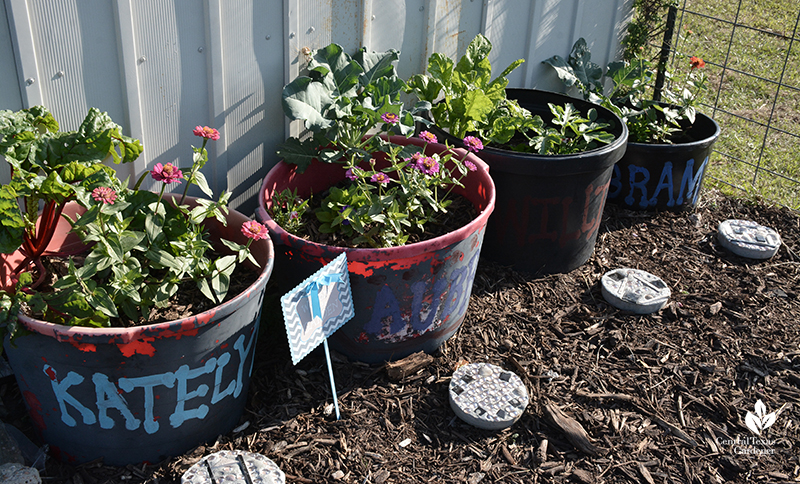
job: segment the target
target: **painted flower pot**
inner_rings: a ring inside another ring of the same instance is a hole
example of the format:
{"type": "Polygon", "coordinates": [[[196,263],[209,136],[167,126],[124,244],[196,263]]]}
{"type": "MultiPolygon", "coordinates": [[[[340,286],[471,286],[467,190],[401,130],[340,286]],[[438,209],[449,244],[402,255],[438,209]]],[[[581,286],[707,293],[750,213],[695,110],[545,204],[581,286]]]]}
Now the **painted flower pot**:
{"type": "MultiPolygon", "coordinates": [[[[92,328],[63,326],[20,315],[20,322],[31,334],[18,337],[13,344],[6,338],[5,348],[33,424],[54,455],[62,461],[81,463],[103,457],[106,464],[121,465],[145,462],[156,463],[167,457],[180,454],[231,430],[242,415],[248,389],[265,287],[272,271],[274,256],[271,240],[264,239],[251,243],[251,252],[261,267],[250,267],[260,275],[251,286],[229,301],[202,313],[180,320],[129,328],[92,328]]],[[[249,218],[231,209],[226,226],[213,219],[206,222],[212,242],[223,238],[241,243],[247,240],[240,230],[242,223],[249,218]]],[[[53,239],[54,250],[63,239],[53,239]]]]}
{"type": "Polygon", "coordinates": [[[672,144],[650,144],[629,142],[625,154],[615,167],[608,194],[609,201],[633,210],[669,210],[676,211],[692,209],[697,203],[713,146],[720,133],[720,127],[713,119],[701,113],[697,113],[695,123],[684,132],[690,141],[672,144]]]}
{"type": "MultiPolygon", "coordinates": [[[[612,143],[587,152],[568,155],[541,155],[487,147],[479,153],[481,157],[489,166],[497,191],[497,208],[486,229],[484,258],[533,274],[563,273],[574,269],[586,262],[593,252],[614,164],[624,155],[628,133],[627,127],[614,113],[602,107],[561,94],[531,89],[506,89],[507,97],[546,121],[553,118],[547,103],[560,105],[571,103],[584,114],[591,108],[597,109],[599,117],[614,125],[608,130],[616,136],[612,143]]],[[[438,128],[434,132],[452,144],[461,142],[438,128]]]]}
{"type": "MultiPolygon", "coordinates": [[[[287,189],[297,189],[298,196],[307,197],[312,193],[320,193],[343,179],[345,172],[339,164],[328,164],[314,161],[303,174],[298,174],[293,166],[280,162],[266,175],[259,199],[258,218],[265,222],[276,245],[276,266],[280,269],[286,292],[343,252],[347,253],[349,274],[355,311],[355,316],[329,338],[331,346],[351,359],[371,363],[398,359],[418,351],[432,352],[457,331],[464,319],[481,248],[486,223],[494,207],[495,197],[494,185],[483,162],[471,153],[468,157],[479,169],[462,179],[465,187],[452,190],[466,197],[480,214],[468,224],[459,229],[434,239],[391,248],[347,248],[324,245],[294,236],[277,225],[268,213],[273,195],[287,189]]],[[[393,136],[392,141],[397,144],[411,143],[423,147],[421,140],[393,136]]],[[[427,153],[441,153],[447,149],[444,145],[430,144],[427,153]]],[[[377,167],[386,166],[386,160],[379,157],[377,167]]],[[[456,149],[457,157],[466,154],[462,149],[456,149]]]]}

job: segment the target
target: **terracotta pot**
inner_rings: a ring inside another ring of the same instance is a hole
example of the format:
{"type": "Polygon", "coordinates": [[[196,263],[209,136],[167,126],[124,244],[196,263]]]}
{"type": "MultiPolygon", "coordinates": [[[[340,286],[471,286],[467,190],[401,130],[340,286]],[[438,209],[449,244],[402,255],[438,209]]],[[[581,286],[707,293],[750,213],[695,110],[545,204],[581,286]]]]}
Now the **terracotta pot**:
{"type": "MultiPolygon", "coordinates": [[[[13,344],[6,339],[5,348],[34,425],[55,456],[64,461],[80,463],[103,457],[106,464],[119,465],[146,462],[154,463],[184,452],[231,430],[238,422],[244,407],[248,389],[265,288],[273,268],[274,253],[271,240],[265,239],[251,243],[251,251],[261,267],[249,267],[260,275],[251,286],[229,301],[202,313],[179,320],[131,328],[94,328],[63,326],[20,315],[20,323],[33,334],[18,337],[13,344]]],[[[226,227],[213,218],[206,222],[212,242],[223,238],[241,243],[247,242],[239,228],[249,218],[231,209],[226,227]]],[[[54,239],[54,250],[63,239],[54,239]]]]}
{"type": "MultiPolygon", "coordinates": [[[[420,350],[432,352],[456,332],[464,319],[477,266],[486,223],[494,208],[495,190],[486,165],[475,155],[469,153],[468,158],[479,167],[463,179],[466,188],[453,190],[469,199],[479,214],[475,220],[457,230],[431,240],[390,248],[346,248],[325,245],[294,236],[276,224],[267,213],[273,194],[288,189],[297,189],[299,197],[307,197],[312,193],[320,193],[344,179],[345,171],[340,164],[328,164],[315,161],[303,174],[297,173],[294,166],[279,162],[268,174],[261,189],[257,217],[266,223],[277,246],[276,266],[280,266],[285,292],[342,253],[346,252],[356,316],[330,337],[331,346],[351,359],[370,363],[398,359],[420,350]]],[[[392,137],[395,144],[412,143],[420,147],[425,144],[416,138],[392,137]]],[[[446,148],[443,144],[428,145],[428,153],[442,153],[446,148]]],[[[385,159],[379,158],[377,168],[388,165],[385,159]]],[[[457,156],[464,156],[465,150],[456,149],[457,156]]]]}

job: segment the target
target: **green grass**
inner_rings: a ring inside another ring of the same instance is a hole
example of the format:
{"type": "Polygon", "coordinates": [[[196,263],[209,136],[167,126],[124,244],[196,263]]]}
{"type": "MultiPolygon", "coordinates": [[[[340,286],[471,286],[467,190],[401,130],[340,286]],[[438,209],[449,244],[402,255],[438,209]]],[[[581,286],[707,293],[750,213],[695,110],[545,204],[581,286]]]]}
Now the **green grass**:
{"type": "Polygon", "coordinates": [[[683,15],[676,49],[678,53],[671,68],[677,78],[688,62],[683,56],[699,56],[707,61],[706,73],[709,78],[709,88],[703,96],[703,113],[714,116],[721,127],[721,136],[714,147],[719,152],[712,155],[706,183],[732,195],[766,198],[795,209],[800,209],[800,96],[800,33],[795,31],[798,12],[797,0],[774,0],[744,1],[736,19],[739,0],[685,0],[686,11],[683,15]],[[715,19],[689,13],[689,11],[702,13],[715,19]],[[741,24],[734,29],[733,21],[741,24]]]}

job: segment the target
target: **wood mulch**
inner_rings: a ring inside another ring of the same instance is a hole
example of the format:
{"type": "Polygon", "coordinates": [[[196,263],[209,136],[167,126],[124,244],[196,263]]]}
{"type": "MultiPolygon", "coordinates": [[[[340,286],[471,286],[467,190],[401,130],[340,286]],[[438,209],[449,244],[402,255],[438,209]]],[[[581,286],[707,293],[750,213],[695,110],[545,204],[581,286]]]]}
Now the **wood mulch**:
{"type": "MultiPolygon", "coordinates": [[[[268,311],[253,375],[243,428],[186,454],[152,466],[107,467],[97,463],[76,467],[49,462],[44,482],[71,483],[178,483],[183,472],[205,455],[224,449],[237,449],[266,454],[287,474],[287,482],[400,483],[410,482],[461,483],[645,483],[800,482],[800,229],[800,217],[786,210],[730,199],[707,190],[697,209],[690,213],[645,214],[607,207],[594,255],[583,267],[566,274],[532,278],[481,260],[466,320],[460,330],[418,372],[390,377],[384,367],[333,361],[343,419],[335,420],[324,357],[315,351],[296,367],[292,366],[279,314],[268,311]],[[448,403],[449,377],[461,361],[495,363],[521,376],[532,398],[520,421],[503,431],[481,431],[458,420],[448,403]],[[662,277],[673,289],[670,305],[654,315],[641,316],[612,309],[603,299],[598,285],[602,273],[621,266],[640,268],[662,277]],[[774,258],[760,262],[743,259],[726,252],[716,241],[716,224],[727,218],[747,218],[778,229],[785,243],[774,258]],[[758,440],[745,424],[747,412],[754,413],[758,399],[778,417],[758,440]]],[[[5,388],[6,401],[14,389],[5,388]]]]}

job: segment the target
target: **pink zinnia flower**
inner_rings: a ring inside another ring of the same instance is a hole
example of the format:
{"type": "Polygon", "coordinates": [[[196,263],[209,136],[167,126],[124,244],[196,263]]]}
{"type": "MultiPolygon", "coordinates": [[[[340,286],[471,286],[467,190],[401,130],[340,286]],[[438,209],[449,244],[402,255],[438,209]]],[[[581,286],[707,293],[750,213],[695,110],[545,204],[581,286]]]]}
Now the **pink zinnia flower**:
{"type": "Polygon", "coordinates": [[[256,221],[251,221],[243,222],[241,230],[243,234],[247,237],[251,239],[256,240],[266,239],[268,236],[268,231],[267,227],[256,221]]]}
{"type": "Polygon", "coordinates": [[[468,136],[463,139],[464,146],[470,151],[477,152],[484,148],[482,141],[478,138],[473,136],[468,136]]]}
{"type": "Polygon", "coordinates": [[[372,174],[371,180],[372,182],[376,182],[382,184],[388,184],[390,180],[390,178],[384,173],[380,172],[373,175],[372,174]]]}
{"type": "Polygon", "coordinates": [[[439,172],[439,165],[438,160],[432,157],[428,156],[419,160],[416,165],[417,169],[428,175],[432,175],[439,172]]]}
{"type": "Polygon", "coordinates": [[[473,172],[477,170],[477,166],[472,162],[468,160],[466,160],[465,159],[464,164],[468,169],[469,171],[473,172]]]}
{"type": "Polygon", "coordinates": [[[344,176],[350,180],[354,181],[358,179],[358,176],[355,175],[352,168],[348,168],[344,176]]]}
{"type": "Polygon", "coordinates": [[[176,182],[180,183],[179,179],[183,179],[182,171],[171,163],[166,163],[163,167],[161,163],[157,163],[151,172],[151,176],[157,181],[161,181],[167,184],[170,184],[176,182]]]}
{"type": "Polygon", "coordinates": [[[437,138],[434,134],[428,131],[424,131],[420,133],[419,137],[423,140],[428,143],[437,143],[438,139],[437,138]]]}
{"type": "Polygon", "coordinates": [[[198,126],[193,130],[193,134],[196,136],[212,140],[218,140],[220,137],[219,130],[205,126],[198,126]]]}
{"type": "Polygon", "coordinates": [[[98,187],[93,190],[91,194],[92,198],[96,201],[105,204],[114,204],[117,197],[116,192],[112,189],[108,187],[98,187]]]}
{"type": "Polygon", "coordinates": [[[399,118],[397,114],[393,113],[385,113],[381,115],[381,119],[386,123],[392,125],[396,124],[399,122],[399,118]]]}

